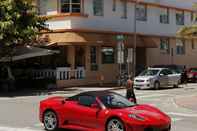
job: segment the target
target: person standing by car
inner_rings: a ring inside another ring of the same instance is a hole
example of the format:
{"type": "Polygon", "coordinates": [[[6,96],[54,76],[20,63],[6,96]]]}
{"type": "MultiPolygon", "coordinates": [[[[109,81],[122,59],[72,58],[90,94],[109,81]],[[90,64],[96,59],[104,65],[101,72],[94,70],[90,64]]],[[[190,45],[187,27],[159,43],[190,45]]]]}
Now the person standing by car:
{"type": "Polygon", "coordinates": [[[136,97],[134,92],[133,83],[133,82],[130,78],[130,76],[128,80],[127,79],[126,88],[126,98],[129,100],[133,100],[134,103],[137,103],[136,97]]]}
{"type": "Polygon", "coordinates": [[[181,76],[181,83],[186,84],[187,84],[187,71],[185,65],[182,73],[181,76]]]}

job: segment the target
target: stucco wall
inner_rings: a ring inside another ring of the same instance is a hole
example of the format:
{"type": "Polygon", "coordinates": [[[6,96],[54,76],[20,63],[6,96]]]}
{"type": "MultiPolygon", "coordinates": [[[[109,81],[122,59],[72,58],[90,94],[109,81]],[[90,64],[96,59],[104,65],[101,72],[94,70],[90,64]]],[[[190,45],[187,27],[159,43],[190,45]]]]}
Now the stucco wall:
{"type": "MultiPolygon", "coordinates": [[[[98,70],[96,71],[91,71],[90,56],[90,46],[81,46],[84,48],[85,52],[85,78],[82,80],[64,80],[58,81],[58,86],[60,87],[64,86],[68,86],[73,85],[71,84],[77,85],[77,83],[80,85],[86,85],[90,84],[101,83],[101,77],[102,75],[104,79],[102,82],[105,83],[116,83],[117,81],[118,71],[119,73],[118,65],[116,64],[102,64],[102,59],[101,48],[102,48],[101,46],[97,46],[97,56],[98,70]]],[[[67,58],[69,65],[70,63],[73,70],[75,66],[75,47],[77,46],[68,46],[67,49],[67,58]]]]}
{"type": "Polygon", "coordinates": [[[194,42],[194,47],[196,48],[192,49],[192,47],[191,40],[186,40],[185,43],[185,54],[183,55],[177,55],[176,52],[176,39],[170,39],[170,52],[169,54],[165,54],[161,52],[160,47],[160,39],[158,38],[154,38],[154,39],[157,43],[158,44],[158,48],[153,48],[155,49],[148,48],[147,51],[147,57],[146,55],[147,60],[147,64],[148,66],[162,64],[173,64],[186,65],[188,67],[197,66],[197,60],[196,56],[197,52],[197,41],[194,42]],[[171,48],[173,48],[173,57],[171,54],[171,48]]]}
{"type": "MultiPolygon", "coordinates": [[[[104,0],[104,16],[94,16],[93,13],[93,4],[92,0],[84,0],[84,13],[88,15],[88,17],[79,17],[67,16],[63,18],[56,20],[50,20],[46,23],[49,24],[50,29],[84,29],[105,30],[109,31],[126,32],[133,32],[134,14],[134,7],[133,3],[129,2],[127,4],[127,19],[125,19],[121,18],[122,14],[122,7],[120,1],[117,1],[116,11],[112,11],[112,4],[113,6],[112,0],[104,0]]],[[[180,26],[176,25],[176,18],[175,13],[177,12],[173,9],[170,9],[170,24],[161,24],[159,20],[160,14],[160,8],[158,7],[148,6],[147,12],[148,18],[147,16],[147,21],[137,21],[137,30],[139,33],[159,35],[175,36],[176,30],[182,26],[180,26]]],[[[41,3],[48,2],[46,1],[51,2],[51,4],[47,4],[47,6],[43,6],[46,4],[42,4],[43,11],[42,12],[49,15],[52,14],[57,14],[57,5],[56,0],[45,0],[41,3]]],[[[191,24],[191,13],[185,11],[185,23],[186,25],[191,24]]]]}

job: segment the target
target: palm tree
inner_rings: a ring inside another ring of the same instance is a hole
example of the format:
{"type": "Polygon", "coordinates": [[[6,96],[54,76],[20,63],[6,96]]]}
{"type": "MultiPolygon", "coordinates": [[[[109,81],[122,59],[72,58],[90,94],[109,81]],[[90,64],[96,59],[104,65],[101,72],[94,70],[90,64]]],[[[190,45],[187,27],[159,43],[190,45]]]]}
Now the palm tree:
{"type": "Polygon", "coordinates": [[[196,13],[197,9],[197,4],[196,2],[193,6],[193,8],[195,12],[193,14],[193,21],[192,25],[186,26],[185,26],[181,28],[177,31],[177,36],[184,37],[197,37],[197,11],[196,13]]]}

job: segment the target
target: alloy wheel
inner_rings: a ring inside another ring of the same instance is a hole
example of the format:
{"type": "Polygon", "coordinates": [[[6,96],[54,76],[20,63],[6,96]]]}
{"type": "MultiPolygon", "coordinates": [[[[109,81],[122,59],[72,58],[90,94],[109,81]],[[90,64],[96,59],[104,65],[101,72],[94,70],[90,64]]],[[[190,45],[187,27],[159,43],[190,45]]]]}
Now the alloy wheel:
{"type": "Polygon", "coordinates": [[[123,123],[119,120],[117,119],[113,119],[109,121],[107,125],[107,131],[125,131],[123,123]]]}
{"type": "Polygon", "coordinates": [[[45,113],[44,116],[44,123],[45,129],[49,131],[53,131],[56,130],[57,126],[58,126],[58,122],[57,117],[55,113],[51,111],[49,111],[45,113]]]}

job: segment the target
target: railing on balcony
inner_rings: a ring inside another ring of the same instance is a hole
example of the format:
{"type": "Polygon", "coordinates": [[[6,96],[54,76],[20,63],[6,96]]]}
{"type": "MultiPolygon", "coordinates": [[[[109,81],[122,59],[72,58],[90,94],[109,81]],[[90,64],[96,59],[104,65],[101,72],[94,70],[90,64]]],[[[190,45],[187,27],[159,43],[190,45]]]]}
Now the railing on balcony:
{"type": "Polygon", "coordinates": [[[72,70],[71,68],[65,67],[58,67],[55,69],[45,69],[33,70],[32,72],[34,80],[35,79],[50,78],[56,78],[58,80],[65,80],[80,79],[84,79],[85,77],[85,71],[84,67],[79,67],[76,69],[72,70]]]}

